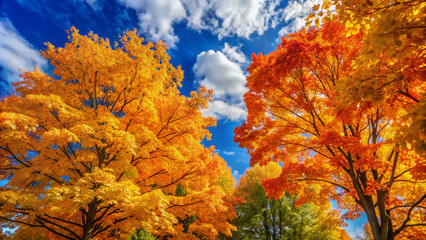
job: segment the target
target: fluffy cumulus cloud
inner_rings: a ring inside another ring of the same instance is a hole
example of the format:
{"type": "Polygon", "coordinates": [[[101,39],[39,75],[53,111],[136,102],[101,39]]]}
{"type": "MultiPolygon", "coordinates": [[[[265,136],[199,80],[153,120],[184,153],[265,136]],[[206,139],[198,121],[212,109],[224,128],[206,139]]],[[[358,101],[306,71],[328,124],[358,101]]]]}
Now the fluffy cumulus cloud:
{"type": "Polygon", "coordinates": [[[176,42],[178,41],[178,37],[174,35],[173,24],[182,21],[186,16],[186,12],[180,0],[154,0],[156,1],[148,0],[120,0],[124,5],[135,10],[139,19],[140,30],[148,35],[149,40],[157,41],[160,40],[167,42],[170,47],[174,47],[176,42]]]}
{"type": "Polygon", "coordinates": [[[209,50],[209,51],[200,53],[197,57],[196,62],[193,68],[196,77],[201,79],[198,83],[205,86],[209,89],[213,90],[216,97],[221,98],[226,97],[237,98],[241,97],[246,90],[244,86],[245,78],[240,66],[236,63],[230,60],[220,51],[214,52],[216,51],[209,50]]]}
{"type": "Polygon", "coordinates": [[[221,51],[221,52],[230,59],[230,60],[242,65],[245,65],[248,61],[247,57],[240,51],[241,45],[237,47],[238,46],[231,46],[227,43],[226,42],[224,46],[221,51]]]}
{"type": "Polygon", "coordinates": [[[244,104],[240,103],[235,104],[231,102],[226,102],[222,100],[217,100],[216,98],[213,102],[209,103],[209,107],[207,109],[203,110],[203,114],[206,116],[212,116],[216,118],[217,119],[226,119],[232,121],[239,121],[243,120],[247,116],[247,112],[244,104]]]}
{"type": "Polygon", "coordinates": [[[217,33],[220,39],[221,37],[235,35],[248,38],[254,31],[261,36],[270,26],[274,27],[278,23],[279,11],[275,9],[279,4],[280,0],[236,0],[232,1],[226,0],[214,0],[212,3],[212,9],[215,13],[216,17],[221,22],[220,27],[212,30],[217,33]]]}
{"type": "Polygon", "coordinates": [[[289,33],[299,30],[305,25],[305,19],[312,11],[313,6],[322,3],[322,0],[291,0],[283,11],[284,21],[288,24],[278,32],[280,36],[284,36],[289,33]]]}
{"type": "Polygon", "coordinates": [[[238,121],[244,119],[247,114],[242,97],[247,90],[245,86],[245,77],[238,62],[246,57],[236,49],[226,44],[224,49],[232,49],[231,53],[228,52],[229,56],[234,56],[234,59],[239,59],[233,61],[220,51],[214,51],[210,50],[206,52],[202,52],[198,55],[193,70],[196,78],[195,85],[203,85],[214,91],[214,100],[209,104],[209,108],[202,112],[206,115],[215,117],[218,119],[227,119],[233,121],[238,121]]]}
{"type": "Polygon", "coordinates": [[[13,82],[19,79],[19,75],[20,73],[19,68],[25,71],[33,70],[37,66],[43,68],[47,66],[47,62],[44,58],[39,55],[37,50],[25,39],[19,34],[11,22],[7,19],[0,19],[0,65],[2,69],[1,73],[1,78],[9,82],[13,82]]]}
{"type": "MultiPolygon", "coordinates": [[[[270,27],[275,27],[279,21],[281,10],[277,9],[280,0],[189,0],[118,0],[129,8],[134,9],[138,16],[141,30],[148,35],[149,40],[157,41],[162,40],[168,43],[169,46],[174,47],[179,38],[174,34],[173,24],[184,22],[189,27],[197,31],[206,30],[210,31],[217,35],[219,39],[228,36],[236,36],[248,38],[251,34],[256,33],[260,35],[270,27]]],[[[97,0],[86,0],[92,5],[97,0]]]]}

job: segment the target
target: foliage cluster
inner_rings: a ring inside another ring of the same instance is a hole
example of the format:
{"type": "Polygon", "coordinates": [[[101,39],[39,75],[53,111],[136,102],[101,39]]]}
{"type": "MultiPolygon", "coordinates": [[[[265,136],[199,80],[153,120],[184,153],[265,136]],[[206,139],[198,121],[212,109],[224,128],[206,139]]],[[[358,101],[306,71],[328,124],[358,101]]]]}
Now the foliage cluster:
{"type": "Polygon", "coordinates": [[[200,110],[206,107],[213,93],[202,87],[188,97],[181,95],[178,89],[184,76],[182,70],[171,65],[163,42],[142,44],[143,40],[133,31],[126,32],[112,48],[109,41],[91,33],[86,36],[81,35],[72,27],[68,41],[63,48],[47,43],[47,49],[40,53],[53,64],[55,78],[38,70],[22,73],[23,81],[15,84],[16,94],[5,98],[0,103],[0,160],[1,180],[8,180],[7,185],[0,188],[0,213],[1,227],[18,228],[13,235],[14,239],[30,238],[38,234],[48,239],[102,239],[123,238],[135,230],[143,228],[154,235],[190,239],[202,236],[206,239],[214,239],[219,233],[230,234],[235,228],[227,221],[235,216],[232,194],[233,178],[226,162],[215,153],[213,147],[207,148],[201,144],[202,139],[211,137],[206,127],[216,125],[213,118],[203,117],[200,110]],[[194,215],[198,217],[185,226],[185,219],[194,215]]]}
{"type": "Polygon", "coordinates": [[[238,218],[232,221],[234,225],[238,228],[238,231],[233,233],[232,239],[251,240],[249,239],[282,240],[290,240],[294,239],[315,240],[325,239],[330,240],[339,240],[350,239],[345,230],[342,228],[345,224],[341,218],[338,210],[333,210],[329,202],[319,206],[308,204],[303,204],[298,207],[295,204],[297,198],[286,194],[283,198],[276,200],[267,197],[261,183],[262,179],[267,179],[279,176],[281,172],[281,166],[277,163],[271,162],[262,167],[258,165],[250,169],[241,177],[236,189],[236,195],[245,199],[246,201],[236,207],[238,218]]]}
{"type": "Polygon", "coordinates": [[[244,97],[248,110],[247,120],[235,130],[235,140],[243,147],[247,148],[251,156],[251,165],[264,165],[271,161],[282,162],[282,174],[274,179],[264,180],[262,184],[270,197],[281,198],[284,191],[300,196],[300,203],[313,201],[320,204],[334,198],[340,207],[348,210],[344,217],[348,219],[354,219],[364,212],[367,217],[375,240],[407,238],[421,239],[426,231],[425,209],[426,131],[425,33],[426,19],[424,15],[426,5],[425,1],[358,1],[354,0],[336,1],[323,0],[323,4],[314,7],[314,12],[307,19],[309,24],[314,20],[317,26],[287,35],[275,51],[264,56],[260,54],[251,56],[253,60],[248,69],[247,86],[249,90],[244,97]]]}

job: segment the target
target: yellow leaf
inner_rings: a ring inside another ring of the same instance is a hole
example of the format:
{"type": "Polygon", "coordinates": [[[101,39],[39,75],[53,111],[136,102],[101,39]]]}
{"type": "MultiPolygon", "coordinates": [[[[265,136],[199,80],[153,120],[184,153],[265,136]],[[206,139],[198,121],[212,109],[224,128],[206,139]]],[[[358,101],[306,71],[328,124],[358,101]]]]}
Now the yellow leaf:
{"type": "Polygon", "coordinates": [[[316,16],[315,15],[314,13],[310,13],[310,15],[306,18],[304,19],[307,21],[316,16]]]}
{"type": "Polygon", "coordinates": [[[318,4],[314,6],[312,10],[314,11],[318,11],[320,6],[320,4],[318,4]]]}
{"type": "Polygon", "coordinates": [[[315,26],[318,27],[320,26],[320,23],[319,18],[316,18],[315,21],[315,26]]]}

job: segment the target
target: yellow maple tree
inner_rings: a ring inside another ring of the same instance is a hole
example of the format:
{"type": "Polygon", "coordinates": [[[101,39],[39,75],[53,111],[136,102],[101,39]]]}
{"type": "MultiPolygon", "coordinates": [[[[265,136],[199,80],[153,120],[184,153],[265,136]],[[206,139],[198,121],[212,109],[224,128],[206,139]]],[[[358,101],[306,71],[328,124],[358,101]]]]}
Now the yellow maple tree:
{"type": "Polygon", "coordinates": [[[142,44],[143,40],[135,31],[127,31],[113,48],[108,39],[101,38],[95,34],[81,35],[73,27],[69,33],[69,42],[63,47],[55,47],[49,43],[41,55],[50,61],[54,68],[52,77],[36,68],[33,72],[22,72],[23,80],[14,84],[17,93],[0,101],[0,159],[1,179],[9,181],[0,190],[0,219],[2,227],[17,228],[12,237],[16,239],[22,239],[43,236],[47,239],[102,239],[123,238],[136,229],[142,228],[154,235],[171,237],[177,239],[197,239],[198,235],[206,239],[213,239],[220,233],[229,235],[234,228],[227,220],[235,216],[232,204],[233,179],[225,161],[216,154],[213,147],[207,148],[201,144],[202,139],[211,137],[206,127],[215,125],[215,119],[208,117],[203,117],[200,110],[207,107],[213,93],[202,87],[188,97],[181,95],[178,89],[183,77],[183,71],[170,65],[166,45],[161,42],[142,44]],[[196,219],[188,226],[184,227],[183,220],[195,215],[196,219]]]}

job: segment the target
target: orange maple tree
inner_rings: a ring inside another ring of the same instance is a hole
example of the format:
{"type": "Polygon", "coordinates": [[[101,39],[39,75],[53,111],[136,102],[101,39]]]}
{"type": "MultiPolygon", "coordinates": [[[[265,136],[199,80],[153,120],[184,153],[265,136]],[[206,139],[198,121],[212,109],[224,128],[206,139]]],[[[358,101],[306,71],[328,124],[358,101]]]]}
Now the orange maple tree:
{"type": "Polygon", "coordinates": [[[263,181],[263,185],[269,197],[280,198],[284,191],[299,195],[299,202],[314,201],[317,205],[335,199],[339,207],[349,210],[343,215],[347,219],[353,219],[360,216],[362,212],[366,214],[375,239],[392,239],[401,237],[409,232],[425,232],[426,194],[426,160],[412,149],[400,145],[394,138],[398,129],[410,120],[400,117],[407,114],[406,101],[393,101],[393,104],[377,105],[367,103],[358,105],[344,104],[345,95],[350,93],[341,84],[346,77],[353,72],[356,67],[352,62],[359,54],[363,47],[362,40],[364,33],[348,34],[348,30],[337,22],[327,22],[320,28],[309,28],[287,35],[275,51],[267,55],[252,55],[253,62],[248,68],[247,86],[249,90],[244,97],[248,112],[247,121],[235,129],[235,140],[242,147],[247,148],[251,158],[251,165],[264,164],[273,161],[282,162],[282,172],[279,177],[263,181]]]}
{"type": "Polygon", "coordinates": [[[215,239],[220,232],[229,235],[234,228],[227,220],[236,216],[232,204],[233,178],[224,160],[214,153],[214,148],[205,148],[200,141],[211,136],[206,128],[215,125],[215,119],[202,116],[200,110],[206,107],[213,95],[203,87],[189,97],[182,96],[178,90],[183,77],[183,71],[170,65],[166,45],[161,42],[142,44],[143,40],[133,31],[126,32],[112,48],[108,39],[103,39],[94,34],[81,35],[72,27],[66,47],[58,48],[49,43],[41,54],[50,61],[54,68],[54,78],[37,69],[22,74],[23,80],[15,84],[16,94],[2,99],[0,103],[0,159],[1,179],[9,181],[0,190],[0,219],[2,227],[17,228],[11,236],[15,239],[24,239],[42,236],[48,239],[102,239],[123,238],[136,229],[142,228],[154,235],[178,239],[197,239],[201,236],[206,239],[215,239]]]}
{"type": "Polygon", "coordinates": [[[425,52],[426,40],[426,20],[424,16],[426,11],[426,2],[422,0],[371,0],[367,1],[349,0],[324,0],[322,6],[318,5],[312,10],[316,11],[308,17],[309,23],[314,18],[318,25],[320,17],[324,21],[337,20],[350,29],[346,35],[355,34],[360,30],[364,31],[363,48],[355,60],[353,70],[342,82],[340,87],[347,92],[342,98],[345,104],[386,104],[391,105],[397,102],[405,102],[406,113],[403,117],[410,123],[400,127],[394,140],[414,149],[426,158],[426,56],[425,52]]]}

